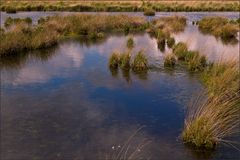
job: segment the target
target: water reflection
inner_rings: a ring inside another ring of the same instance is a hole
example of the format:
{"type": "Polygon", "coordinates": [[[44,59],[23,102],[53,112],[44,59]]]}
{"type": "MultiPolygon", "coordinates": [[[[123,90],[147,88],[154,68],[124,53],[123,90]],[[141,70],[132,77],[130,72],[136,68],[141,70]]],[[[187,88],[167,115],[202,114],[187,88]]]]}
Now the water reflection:
{"type": "Polygon", "coordinates": [[[211,61],[228,60],[239,59],[239,45],[238,43],[234,44],[230,43],[227,45],[223,43],[220,39],[216,39],[213,35],[203,34],[199,31],[197,26],[188,25],[185,30],[184,32],[174,35],[176,42],[180,42],[181,41],[187,43],[189,47],[189,49],[194,50],[198,50],[201,54],[206,55],[207,58],[211,61]]]}
{"type": "Polygon", "coordinates": [[[18,69],[24,67],[29,60],[30,59],[35,59],[37,61],[42,61],[42,62],[46,61],[51,58],[55,54],[56,46],[51,47],[53,48],[37,50],[33,52],[23,52],[19,54],[12,55],[6,56],[2,56],[0,62],[0,68],[3,69],[18,69]]]}
{"type": "Polygon", "coordinates": [[[103,159],[119,154],[118,146],[122,147],[135,131],[142,126],[146,126],[132,139],[128,154],[139,149],[139,145],[144,144],[147,140],[152,142],[140,150],[135,158],[159,160],[177,160],[181,159],[196,160],[209,159],[214,160],[235,159],[239,154],[232,149],[219,148],[209,157],[196,154],[194,150],[189,149],[176,139],[180,134],[183,126],[184,116],[184,107],[192,95],[202,87],[196,76],[188,74],[180,67],[173,71],[166,70],[162,67],[164,54],[158,48],[156,40],[151,38],[148,34],[132,35],[135,42],[134,54],[144,48],[151,65],[156,67],[145,72],[135,73],[131,71],[113,70],[108,69],[108,59],[112,51],[117,48],[122,51],[126,49],[127,36],[117,35],[107,37],[103,43],[83,43],[78,40],[66,40],[48,51],[30,52],[17,57],[11,57],[1,59],[1,134],[2,159],[38,159],[42,160],[63,159],[89,160],[96,159],[103,159]]]}

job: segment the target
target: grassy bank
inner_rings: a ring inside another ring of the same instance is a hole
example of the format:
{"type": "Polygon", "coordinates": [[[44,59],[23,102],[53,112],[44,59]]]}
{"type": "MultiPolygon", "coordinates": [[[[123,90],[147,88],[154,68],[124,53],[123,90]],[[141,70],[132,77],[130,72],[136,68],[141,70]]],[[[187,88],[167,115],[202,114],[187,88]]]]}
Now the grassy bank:
{"type": "Polygon", "coordinates": [[[68,2],[63,0],[61,1],[45,1],[41,0],[37,1],[15,1],[2,1],[0,6],[2,11],[5,11],[13,13],[17,11],[83,11],[87,12],[91,11],[112,12],[132,12],[149,10],[158,11],[166,11],[170,12],[175,11],[189,11],[187,12],[196,11],[239,11],[240,9],[238,1],[203,1],[205,2],[197,1],[156,1],[142,1],[138,0],[134,1],[106,1],[102,0],[98,1],[72,1],[68,2]]]}
{"type": "Polygon", "coordinates": [[[85,37],[85,39],[96,39],[103,38],[106,33],[113,32],[123,32],[127,33],[133,31],[140,31],[145,30],[147,26],[147,22],[143,18],[137,17],[132,17],[124,15],[109,16],[107,15],[92,15],[80,14],[82,15],[67,16],[63,17],[58,16],[50,17],[44,19],[40,19],[38,25],[34,26],[26,19],[22,20],[15,20],[11,19],[6,21],[7,23],[8,31],[6,32],[1,31],[0,55],[11,54],[17,53],[22,51],[27,50],[39,49],[49,47],[57,43],[57,42],[65,37],[76,35],[85,37]]]}

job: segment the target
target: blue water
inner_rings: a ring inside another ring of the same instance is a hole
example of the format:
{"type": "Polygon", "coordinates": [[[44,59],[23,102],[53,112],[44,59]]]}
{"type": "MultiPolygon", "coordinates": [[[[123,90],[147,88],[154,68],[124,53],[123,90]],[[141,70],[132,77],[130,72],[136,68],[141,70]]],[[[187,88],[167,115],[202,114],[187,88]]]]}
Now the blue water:
{"type": "MultiPolygon", "coordinates": [[[[128,156],[132,155],[133,159],[175,160],[227,159],[235,159],[239,156],[239,152],[232,148],[221,146],[213,153],[206,153],[186,147],[179,138],[184,124],[184,111],[191,98],[194,94],[198,94],[203,88],[199,81],[198,76],[187,73],[182,68],[178,68],[174,71],[168,71],[161,67],[162,61],[156,64],[153,60],[149,62],[157,67],[150,70],[145,74],[139,75],[131,72],[123,74],[120,69],[118,74],[113,76],[108,68],[108,59],[113,49],[125,50],[127,36],[109,36],[102,43],[86,45],[76,40],[67,40],[52,49],[21,54],[17,57],[4,59],[1,65],[1,131],[2,159],[6,160],[55,159],[74,159],[78,160],[107,159],[112,159],[119,154],[128,156]],[[123,147],[124,153],[120,152],[123,147]]],[[[134,35],[137,50],[147,45],[146,54],[150,57],[161,57],[165,54],[160,52],[155,44],[148,35],[134,35]]]]}
{"type": "MultiPolygon", "coordinates": [[[[172,50],[166,48],[165,52],[159,51],[156,40],[151,38],[148,34],[132,35],[136,46],[133,51],[133,57],[139,50],[144,49],[152,68],[146,73],[138,74],[131,72],[124,72],[120,70],[114,74],[108,69],[108,60],[113,50],[126,51],[126,43],[129,36],[121,35],[112,35],[99,42],[86,42],[77,39],[64,41],[51,49],[29,52],[1,59],[1,158],[5,160],[51,160],[55,159],[66,160],[106,160],[130,158],[137,160],[141,159],[166,160],[234,160],[238,159],[240,152],[230,147],[220,145],[215,151],[207,153],[201,150],[197,150],[188,147],[183,144],[180,137],[184,123],[184,112],[192,97],[205,90],[200,82],[197,74],[191,74],[179,65],[174,71],[163,68],[163,57],[172,50]]],[[[216,61],[222,58],[239,57],[239,44],[231,45],[226,45],[212,36],[200,34],[196,26],[188,25],[184,32],[174,35],[177,42],[182,41],[187,42],[190,49],[199,50],[211,60],[216,61]]],[[[204,13],[197,13],[193,16],[188,12],[189,17],[202,17],[204,13]]]]}

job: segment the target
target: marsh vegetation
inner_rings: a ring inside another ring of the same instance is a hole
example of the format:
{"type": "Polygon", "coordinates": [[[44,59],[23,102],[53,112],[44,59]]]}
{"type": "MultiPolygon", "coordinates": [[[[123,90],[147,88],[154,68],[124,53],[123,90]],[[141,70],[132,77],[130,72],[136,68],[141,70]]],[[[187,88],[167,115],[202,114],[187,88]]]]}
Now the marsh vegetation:
{"type": "Polygon", "coordinates": [[[12,54],[20,52],[24,50],[38,49],[48,47],[54,44],[58,43],[58,41],[66,37],[73,36],[83,36],[88,39],[94,39],[103,38],[106,33],[113,32],[120,32],[143,31],[147,27],[147,23],[143,18],[139,17],[132,17],[125,15],[118,15],[114,16],[100,15],[102,16],[94,15],[86,15],[82,14],[82,15],[67,16],[63,17],[59,16],[48,17],[44,19],[39,20],[39,24],[35,26],[32,25],[28,22],[32,22],[28,19],[15,19],[9,18],[5,23],[6,26],[12,26],[10,30],[4,33],[1,37],[1,48],[0,53],[1,55],[8,54],[12,54]]]}
{"type": "Polygon", "coordinates": [[[98,1],[75,1],[67,2],[66,0],[58,1],[42,1],[40,0],[36,2],[26,1],[5,1],[5,0],[1,2],[1,10],[11,13],[16,13],[16,11],[71,11],[100,12],[100,11],[105,12],[130,12],[143,11],[147,8],[150,8],[158,12],[162,11],[166,11],[170,12],[175,11],[189,11],[187,12],[196,11],[239,11],[238,3],[236,0],[224,1],[203,1],[205,2],[197,1],[185,1],[185,0],[177,2],[175,1],[154,1],[156,2],[148,1],[142,1],[138,0],[134,1],[106,1],[102,0],[98,1]]]}
{"type": "Polygon", "coordinates": [[[209,92],[195,98],[191,106],[189,106],[187,115],[185,121],[185,125],[182,136],[184,141],[193,145],[196,147],[207,149],[214,149],[218,143],[222,143],[234,147],[234,142],[230,141],[226,139],[234,135],[239,132],[238,127],[240,122],[239,119],[240,106],[239,85],[239,77],[238,64],[235,62],[228,62],[226,63],[220,62],[210,66],[210,67],[203,72],[204,82],[208,91],[209,92]]]}
{"type": "Polygon", "coordinates": [[[223,39],[229,39],[236,38],[237,34],[239,31],[240,30],[239,25],[238,23],[234,21],[230,21],[229,19],[222,17],[206,17],[202,19],[201,19],[198,24],[199,28],[203,33],[207,33],[212,34],[217,37],[219,37],[223,39]]]}

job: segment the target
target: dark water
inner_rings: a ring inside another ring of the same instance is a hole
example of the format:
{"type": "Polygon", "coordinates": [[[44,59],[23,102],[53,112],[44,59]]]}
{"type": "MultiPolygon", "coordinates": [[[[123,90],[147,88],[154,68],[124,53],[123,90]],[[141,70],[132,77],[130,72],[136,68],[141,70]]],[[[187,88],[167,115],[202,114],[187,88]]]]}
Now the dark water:
{"type": "MultiPolygon", "coordinates": [[[[163,68],[163,58],[170,50],[166,48],[164,54],[159,50],[155,39],[151,39],[148,34],[133,35],[136,46],[134,53],[143,48],[148,56],[151,65],[156,68],[142,74],[123,72],[119,70],[117,74],[113,74],[108,68],[108,58],[113,50],[125,51],[128,36],[120,35],[113,35],[100,42],[83,42],[79,40],[67,40],[50,49],[21,54],[17,56],[1,59],[1,159],[6,160],[94,160],[122,159],[126,156],[135,159],[174,160],[235,160],[239,158],[240,152],[230,147],[220,145],[215,151],[207,153],[185,146],[179,138],[184,122],[184,111],[192,96],[201,92],[204,88],[200,83],[197,75],[190,74],[180,67],[173,71],[169,71],[163,68]]],[[[196,26],[189,25],[185,32],[175,35],[176,41],[188,41],[191,47],[201,48],[201,46],[216,46],[203,53],[215,60],[222,56],[228,57],[230,55],[217,55],[219,45],[226,49],[225,53],[234,52],[233,56],[238,57],[236,50],[236,45],[226,45],[211,36],[203,35],[197,31],[196,26]],[[187,40],[195,31],[197,39],[187,40]]]]}

